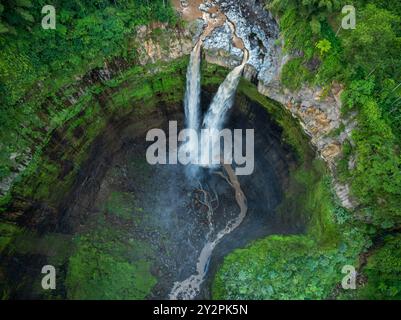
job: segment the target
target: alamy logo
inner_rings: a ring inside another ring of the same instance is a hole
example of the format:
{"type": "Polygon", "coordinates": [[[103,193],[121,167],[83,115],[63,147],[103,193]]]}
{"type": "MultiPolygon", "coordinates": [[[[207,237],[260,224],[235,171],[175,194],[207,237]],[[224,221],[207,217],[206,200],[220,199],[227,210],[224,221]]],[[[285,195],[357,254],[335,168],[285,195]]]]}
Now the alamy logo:
{"type": "Polygon", "coordinates": [[[44,290],[55,290],[56,288],[56,271],[54,266],[50,265],[44,265],[41,271],[42,274],[46,274],[42,279],[41,285],[44,290]]]}
{"type": "Polygon", "coordinates": [[[46,15],[42,18],[42,28],[46,30],[49,29],[56,29],[56,10],[54,6],[50,5],[46,5],[42,8],[41,13],[46,15]]]}
{"type": "Polygon", "coordinates": [[[245,129],[245,141],[243,138],[243,129],[237,129],[232,130],[202,129],[199,134],[195,129],[185,129],[178,133],[177,125],[177,121],[170,121],[168,139],[166,133],[161,129],[153,129],[148,132],[146,137],[146,141],[154,143],[148,147],[146,154],[147,162],[152,165],[161,164],[178,164],[187,165],[191,164],[206,167],[213,167],[222,164],[236,164],[235,171],[236,175],[251,175],[254,170],[254,129],[245,129]],[[181,141],[181,147],[178,146],[181,141]],[[245,146],[245,155],[243,152],[245,146]]]}
{"type": "Polygon", "coordinates": [[[356,11],[354,6],[350,5],[347,5],[342,8],[342,13],[345,15],[342,20],[342,24],[341,25],[343,29],[347,30],[356,28],[356,11]]]}
{"type": "Polygon", "coordinates": [[[343,278],[342,283],[342,288],[346,290],[355,290],[356,288],[356,279],[357,273],[354,266],[349,265],[345,265],[342,269],[342,273],[347,275],[343,278]]]}

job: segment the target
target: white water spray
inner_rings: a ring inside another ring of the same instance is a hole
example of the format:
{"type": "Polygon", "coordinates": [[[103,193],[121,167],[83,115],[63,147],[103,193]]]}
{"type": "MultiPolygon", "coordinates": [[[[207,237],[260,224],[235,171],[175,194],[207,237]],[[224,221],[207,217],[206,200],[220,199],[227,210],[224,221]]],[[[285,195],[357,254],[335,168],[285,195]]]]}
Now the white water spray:
{"type": "MultiPolygon", "coordinates": [[[[231,71],[219,88],[204,119],[202,127],[206,129],[214,129],[218,131],[222,129],[227,113],[232,107],[236,90],[240,80],[241,75],[247,60],[246,56],[242,64],[231,71]]],[[[220,147],[219,141],[215,141],[209,134],[201,134],[201,148],[200,163],[204,166],[211,167],[213,163],[219,163],[220,158],[213,162],[212,155],[219,155],[220,147]]]]}
{"type": "MultiPolygon", "coordinates": [[[[201,78],[200,73],[201,51],[201,40],[199,40],[193,49],[190,56],[190,61],[187,69],[186,80],[186,88],[184,104],[186,123],[186,128],[194,130],[198,132],[200,128],[200,96],[201,84],[200,86],[201,78]]],[[[179,148],[193,156],[197,156],[197,141],[193,140],[190,140],[179,148]]],[[[194,176],[197,174],[198,168],[194,167],[187,167],[186,171],[189,176],[194,176]]],[[[194,162],[195,158],[190,160],[194,162]]]]}
{"type": "Polygon", "coordinates": [[[200,109],[199,111],[200,104],[200,63],[201,41],[198,41],[191,53],[191,57],[189,63],[187,71],[187,86],[185,94],[185,115],[187,122],[187,128],[196,130],[197,131],[199,130],[200,120],[200,109]]]}
{"type": "MultiPolygon", "coordinates": [[[[233,104],[236,91],[243,71],[249,57],[249,52],[245,47],[243,50],[244,55],[242,63],[231,71],[223,82],[219,87],[218,91],[214,97],[209,109],[204,119],[202,127],[206,129],[213,129],[217,132],[222,129],[227,113],[231,108],[233,104]]],[[[211,141],[212,137],[207,134],[202,134],[201,139],[201,159],[200,163],[205,166],[211,167],[215,162],[219,163],[221,159],[211,159],[210,156],[213,156],[213,149],[216,155],[219,155],[220,144],[219,141],[211,141]]],[[[236,33],[236,28],[234,23],[229,20],[227,20],[235,39],[239,39],[236,33]]]]}
{"type": "Polygon", "coordinates": [[[186,125],[188,129],[192,129],[198,131],[200,124],[200,92],[201,88],[200,81],[200,63],[201,41],[198,41],[191,53],[189,65],[187,71],[187,78],[185,98],[185,107],[186,125]]]}

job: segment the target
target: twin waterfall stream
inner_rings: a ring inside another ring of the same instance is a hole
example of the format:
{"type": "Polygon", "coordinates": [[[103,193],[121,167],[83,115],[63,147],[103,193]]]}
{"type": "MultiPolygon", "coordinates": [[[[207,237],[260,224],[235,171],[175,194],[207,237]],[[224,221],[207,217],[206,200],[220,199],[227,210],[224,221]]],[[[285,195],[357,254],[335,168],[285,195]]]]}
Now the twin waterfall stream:
{"type": "MultiPolygon", "coordinates": [[[[200,253],[196,267],[196,273],[192,275],[183,281],[175,283],[169,295],[170,300],[175,300],[179,299],[188,300],[196,298],[207,273],[210,260],[214,249],[224,236],[235,230],[243,221],[247,213],[247,209],[246,198],[242,190],[237,177],[231,165],[226,164],[222,164],[225,174],[221,174],[233,189],[235,193],[235,198],[240,210],[240,212],[237,217],[228,222],[224,228],[213,235],[214,229],[210,214],[208,215],[209,225],[209,231],[206,237],[206,242],[200,253]]],[[[233,69],[228,75],[225,80],[220,86],[205,116],[202,124],[202,128],[207,129],[222,129],[227,112],[232,106],[235,93],[243,70],[248,59],[248,52],[245,48],[244,53],[244,59],[241,65],[233,69]]],[[[200,72],[201,50],[202,40],[199,40],[191,54],[190,61],[187,72],[187,77],[185,101],[185,107],[186,125],[188,129],[192,129],[199,132],[201,128],[200,89],[200,72]]],[[[200,146],[209,146],[209,142],[210,136],[201,134],[201,142],[200,146]]],[[[204,151],[200,150],[200,158],[202,164],[209,163],[208,152],[205,159],[204,151]]],[[[191,149],[195,147],[187,144],[182,147],[191,149]]]]}

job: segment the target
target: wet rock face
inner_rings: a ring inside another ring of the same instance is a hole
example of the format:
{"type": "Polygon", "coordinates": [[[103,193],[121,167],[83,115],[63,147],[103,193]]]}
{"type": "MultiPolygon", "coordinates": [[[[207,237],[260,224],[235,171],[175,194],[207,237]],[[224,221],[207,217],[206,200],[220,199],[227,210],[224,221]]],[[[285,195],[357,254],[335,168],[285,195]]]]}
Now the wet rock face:
{"type": "Polygon", "coordinates": [[[342,86],[334,83],[329,93],[322,88],[310,88],[306,86],[294,92],[283,87],[280,80],[281,69],[290,57],[282,54],[281,47],[275,44],[279,36],[279,30],[276,21],[263,7],[260,1],[256,0],[248,1],[226,0],[205,0],[203,4],[199,6],[199,10],[203,12],[204,28],[214,25],[214,29],[206,36],[203,45],[206,58],[209,62],[231,68],[240,64],[244,56],[243,51],[236,43],[235,37],[240,38],[244,46],[250,52],[250,58],[244,70],[244,76],[249,80],[258,85],[259,92],[281,103],[295,116],[299,119],[306,133],[311,137],[311,141],[330,168],[334,169],[335,161],[341,153],[341,146],[344,141],[350,138],[350,130],[346,130],[344,134],[337,139],[328,134],[342,125],[350,129],[355,125],[351,122],[344,121],[341,117],[341,98],[342,86]],[[221,25],[215,25],[219,17],[214,17],[213,8],[219,16],[223,16],[221,25]],[[234,24],[235,30],[230,29],[230,22],[234,24]]]}
{"type": "MultiPolygon", "coordinates": [[[[280,78],[282,68],[291,57],[283,54],[281,45],[277,45],[279,34],[278,26],[271,14],[266,11],[259,0],[242,1],[234,0],[205,0],[202,5],[194,4],[203,13],[204,29],[214,27],[206,36],[203,44],[206,60],[212,63],[232,68],[240,64],[244,56],[242,48],[246,47],[250,54],[250,58],[244,69],[244,77],[258,85],[258,91],[262,94],[279,102],[297,118],[305,132],[311,137],[311,142],[316,148],[318,153],[335,175],[336,169],[336,160],[341,156],[342,146],[345,140],[352,141],[351,133],[356,124],[354,118],[346,119],[341,118],[341,101],[340,96],[343,88],[341,84],[332,84],[330,92],[325,92],[324,88],[304,86],[299,90],[293,92],[283,87],[280,78]],[[346,129],[338,137],[330,134],[342,126],[346,129]],[[243,45],[239,47],[236,42],[236,38],[242,39],[243,45]],[[235,30],[229,27],[231,23],[235,25],[235,30]],[[224,18],[219,21],[219,16],[224,18]]],[[[350,209],[356,208],[357,203],[351,199],[348,186],[337,184],[337,194],[343,206],[350,209]]]]}
{"type": "MultiPolygon", "coordinates": [[[[250,58],[244,70],[244,76],[249,80],[258,85],[259,92],[266,96],[283,104],[300,122],[304,130],[311,138],[311,142],[316,148],[318,153],[332,171],[336,171],[336,160],[341,156],[342,146],[345,140],[351,140],[351,133],[356,121],[352,119],[342,119],[341,114],[341,102],[342,84],[333,83],[330,92],[325,92],[324,88],[303,86],[300,90],[293,92],[283,87],[280,80],[280,75],[282,68],[291,57],[283,54],[280,46],[275,45],[279,35],[278,25],[268,12],[264,10],[259,0],[244,1],[228,0],[213,0],[208,3],[218,6],[227,18],[223,26],[214,29],[204,42],[204,47],[206,51],[206,58],[209,62],[232,68],[240,64],[243,55],[233,42],[234,34],[228,25],[228,21],[234,22],[236,28],[235,33],[243,42],[250,54],[250,58]],[[345,128],[339,137],[329,134],[341,126],[345,128]]],[[[349,209],[355,208],[357,204],[350,196],[349,187],[345,185],[336,184],[337,194],[343,206],[349,209]]]]}
{"type": "Polygon", "coordinates": [[[241,49],[235,47],[232,41],[233,35],[227,23],[224,23],[224,25],[216,28],[210,36],[205,39],[204,44],[204,48],[207,50],[206,53],[207,60],[211,63],[226,66],[230,68],[233,68],[241,64],[243,57],[243,53],[241,49]]]}
{"type": "Polygon", "coordinates": [[[282,88],[279,83],[268,85],[259,84],[258,88],[259,92],[283,104],[295,116],[300,119],[305,132],[311,137],[312,144],[316,146],[322,157],[330,166],[334,164],[336,157],[340,154],[341,150],[340,146],[342,142],[337,140],[332,137],[329,137],[329,133],[339,127],[341,123],[341,104],[336,101],[335,97],[341,94],[341,87],[337,87],[333,86],[332,90],[325,98],[321,98],[323,89],[317,88],[311,88],[305,87],[295,92],[282,88]]]}
{"type": "MultiPolygon", "coordinates": [[[[270,83],[276,76],[278,65],[277,59],[278,55],[277,49],[275,42],[278,38],[278,28],[276,22],[266,10],[256,1],[213,0],[211,3],[219,8],[229,21],[233,22],[235,26],[235,33],[243,41],[245,48],[249,51],[250,55],[245,76],[250,79],[254,80],[256,79],[265,83],[270,83]]],[[[204,43],[204,47],[206,51],[206,58],[211,62],[230,67],[240,64],[243,54],[233,43],[233,33],[226,20],[223,26],[215,29],[206,39],[204,43]]]]}

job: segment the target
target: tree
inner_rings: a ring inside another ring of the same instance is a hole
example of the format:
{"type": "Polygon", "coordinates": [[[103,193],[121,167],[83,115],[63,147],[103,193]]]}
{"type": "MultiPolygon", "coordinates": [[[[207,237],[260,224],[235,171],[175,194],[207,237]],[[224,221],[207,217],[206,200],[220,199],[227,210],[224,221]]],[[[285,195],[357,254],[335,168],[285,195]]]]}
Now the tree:
{"type": "Polygon", "coordinates": [[[332,46],[330,41],[326,39],[322,39],[324,40],[320,40],[316,45],[316,48],[320,50],[320,55],[323,56],[331,50],[332,46]]]}

